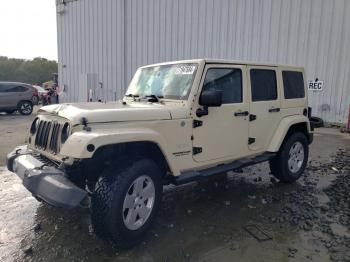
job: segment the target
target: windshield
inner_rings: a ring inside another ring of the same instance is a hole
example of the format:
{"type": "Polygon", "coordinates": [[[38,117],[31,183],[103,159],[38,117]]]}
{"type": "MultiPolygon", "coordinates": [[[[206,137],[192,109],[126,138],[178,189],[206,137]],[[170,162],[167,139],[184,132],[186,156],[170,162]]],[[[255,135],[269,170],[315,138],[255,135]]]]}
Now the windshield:
{"type": "Polygon", "coordinates": [[[143,68],[138,70],[132,80],[126,93],[126,95],[143,97],[153,95],[161,98],[182,100],[188,97],[198,64],[172,64],[170,65],[163,65],[143,68]]]}

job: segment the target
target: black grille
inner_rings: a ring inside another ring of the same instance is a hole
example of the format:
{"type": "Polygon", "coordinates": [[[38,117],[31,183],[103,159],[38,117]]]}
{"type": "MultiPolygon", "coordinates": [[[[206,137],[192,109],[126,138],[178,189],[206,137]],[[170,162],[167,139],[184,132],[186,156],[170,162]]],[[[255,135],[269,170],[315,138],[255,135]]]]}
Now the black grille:
{"type": "Polygon", "coordinates": [[[62,126],[62,125],[56,122],[47,121],[41,120],[38,125],[38,128],[36,132],[35,145],[38,148],[42,150],[46,150],[48,148],[51,152],[55,153],[59,152],[59,141],[58,141],[62,126]]]}

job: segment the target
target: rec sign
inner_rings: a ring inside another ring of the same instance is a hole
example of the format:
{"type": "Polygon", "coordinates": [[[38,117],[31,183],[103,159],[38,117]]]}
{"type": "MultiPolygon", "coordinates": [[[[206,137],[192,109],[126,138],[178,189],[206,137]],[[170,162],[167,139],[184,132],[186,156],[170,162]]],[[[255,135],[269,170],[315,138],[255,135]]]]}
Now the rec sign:
{"type": "Polygon", "coordinates": [[[308,89],[314,91],[322,91],[323,89],[323,87],[324,81],[321,81],[317,79],[315,80],[310,80],[308,85],[308,89]]]}

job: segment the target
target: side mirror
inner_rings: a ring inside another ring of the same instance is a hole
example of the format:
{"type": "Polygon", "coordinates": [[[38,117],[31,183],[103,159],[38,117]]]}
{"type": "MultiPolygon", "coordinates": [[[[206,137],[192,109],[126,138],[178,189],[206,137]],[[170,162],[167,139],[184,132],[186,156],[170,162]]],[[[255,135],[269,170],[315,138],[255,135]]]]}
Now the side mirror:
{"type": "Polygon", "coordinates": [[[208,115],[208,107],[218,107],[222,105],[222,91],[214,90],[206,90],[202,92],[199,100],[199,104],[204,107],[202,108],[198,108],[196,111],[196,113],[197,117],[201,117],[207,115],[208,115]]]}
{"type": "Polygon", "coordinates": [[[203,106],[212,107],[218,107],[222,105],[222,91],[214,90],[206,90],[202,92],[199,100],[199,104],[203,106]]]}

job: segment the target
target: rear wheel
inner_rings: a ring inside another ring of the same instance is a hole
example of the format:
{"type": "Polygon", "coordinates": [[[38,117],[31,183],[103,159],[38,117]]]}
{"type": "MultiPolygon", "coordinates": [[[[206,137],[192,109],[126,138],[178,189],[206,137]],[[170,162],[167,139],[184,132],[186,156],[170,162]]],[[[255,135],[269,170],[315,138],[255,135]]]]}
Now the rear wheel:
{"type": "Polygon", "coordinates": [[[32,113],[33,109],[33,104],[31,102],[27,101],[23,101],[19,103],[19,105],[18,109],[20,113],[20,114],[25,115],[30,115],[32,113]]]}
{"type": "Polygon", "coordinates": [[[162,188],[162,176],[159,168],[151,159],[142,159],[120,168],[115,167],[106,170],[98,181],[92,196],[91,207],[92,224],[97,234],[109,238],[119,247],[125,248],[130,247],[140,242],[151,225],[154,219],[161,202],[162,188]]]}
{"type": "Polygon", "coordinates": [[[308,159],[308,155],[309,151],[307,138],[303,133],[298,132],[289,136],[283,144],[280,149],[276,157],[270,160],[270,168],[273,175],[281,181],[285,183],[291,183],[295,181],[299,178],[305,170],[308,159]]]}

